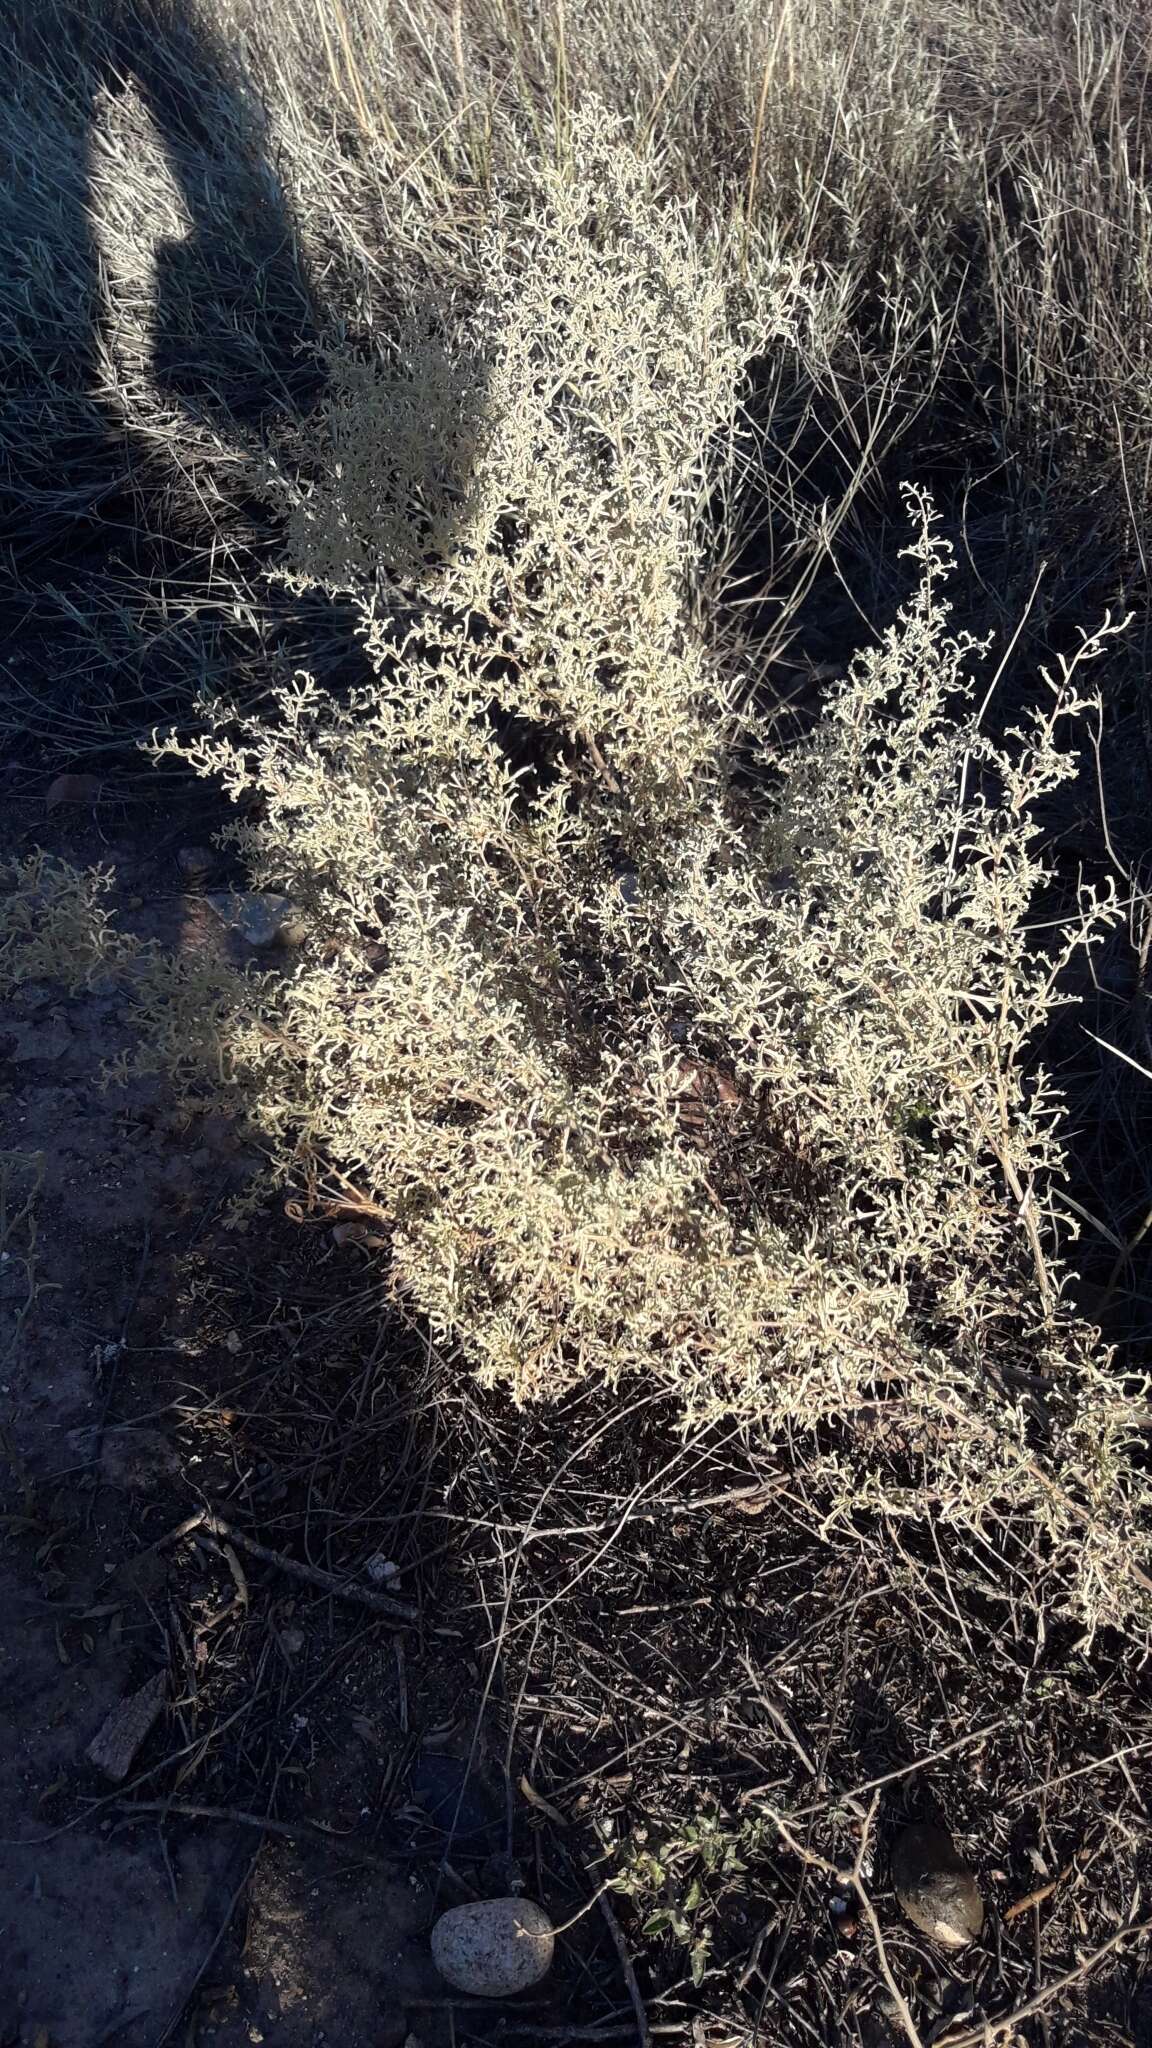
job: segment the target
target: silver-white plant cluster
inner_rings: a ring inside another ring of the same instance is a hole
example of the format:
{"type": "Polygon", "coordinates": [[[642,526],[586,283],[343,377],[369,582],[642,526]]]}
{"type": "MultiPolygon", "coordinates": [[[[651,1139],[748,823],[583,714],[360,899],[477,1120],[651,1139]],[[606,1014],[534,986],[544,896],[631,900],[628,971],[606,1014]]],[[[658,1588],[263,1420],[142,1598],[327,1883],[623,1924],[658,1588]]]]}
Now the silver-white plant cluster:
{"type": "Polygon", "coordinates": [[[249,977],[154,961],[139,986],[152,1031],[191,1078],[243,1097],[285,1171],[318,1201],[375,1218],[398,1288],[482,1376],[522,1400],[553,1398],[582,1379],[665,1387],[688,1418],[732,1417],[768,1437],[802,1439],[834,1518],[864,1504],[979,1522],[1020,1520],[1093,1620],[1124,1617],[1145,1601],[1141,1525],[1148,1490],[1131,1455],[1138,1405],[1062,1300],[1051,1200],[1061,1167],[1058,1094],[1026,1055],[1055,1002],[1067,949],[1089,940],[1106,906],[1042,946],[1025,928],[1040,881],[1035,805],[1072,770],[1056,731],[1083,707],[1077,675],[1099,640],[1038,685],[1040,707],[1026,728],[993,746],[971,704],[978,648],[950,633],[943,585],[950,558],[924,501],[911,499],[918,586],[886,636],[855,662],[808,744],[775,761],[741,700],[740,677],[697,628],[692,589],[708,544],[709,480],[739,446],[742,378],[750,355],[803,348],[815,287],[764,264],[749,283],[595,110],[573,123],[563,157],[492,221],[481,301],[415,312],[377,362],[334,362],[332,399],[309,444],[264,478],[286,512],[296,577],[355,597],[378,680],[340,705],[299,676],[274,711],[180,749],[247,808],[235,833],[257,884],[291,892],[312,934],[288,974],[249,977]]]}

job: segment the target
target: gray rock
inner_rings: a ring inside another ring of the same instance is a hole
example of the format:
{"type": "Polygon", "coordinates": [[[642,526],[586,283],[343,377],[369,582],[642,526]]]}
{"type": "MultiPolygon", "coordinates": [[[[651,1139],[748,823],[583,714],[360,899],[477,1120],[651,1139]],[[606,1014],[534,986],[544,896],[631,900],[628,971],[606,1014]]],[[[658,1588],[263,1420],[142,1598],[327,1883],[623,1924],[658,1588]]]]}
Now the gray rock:
{"type": "Polygon", "coordinates": [[[177,865],[184,876],[191,880],[201,880],[210,873],[217,863],[217,857],[210,848],[199,845],[181,847],[176,854],[177,865]]]}
{"type": "Polygon", "coordinates": [[[254,948],[263,950],[278,944],[298,944],[304,936],[304,923],[297,906],[286,896],[265,892],[230,891],[209,893],[204,899],[227,927],[254,948]]]}
{"type": "Polygon", "coordinates": [[[975,1877],[946,1831],[926,1823],[905,1828],[894,1844],[891,1859],[893,1884],[901,1907],[911,1922],[940,1944],[951,1949],[963,1948],[980,1935],[984,1918],[984,1906],[975,1877]]]}
{"type": "Polygon", "coordinates": [[[441,1915],[432,1932],[432,1956],[438,1970],[448,1984],[467,1996],[506,1998],[539,1982],[551,1967],[555,1936],[548,1914],[532,1900],[506,1896],[453,1908],[441,1915]]]}
{"type": "Polygon", "coordinates": [[[55,1009],[48,1018],[16,1025],[14,1040],[7,1056],[15,1062],[53,1062],[64,1058],[72,1049],[74,1042],[73,1033],[63,1013],[55,1009]]]}

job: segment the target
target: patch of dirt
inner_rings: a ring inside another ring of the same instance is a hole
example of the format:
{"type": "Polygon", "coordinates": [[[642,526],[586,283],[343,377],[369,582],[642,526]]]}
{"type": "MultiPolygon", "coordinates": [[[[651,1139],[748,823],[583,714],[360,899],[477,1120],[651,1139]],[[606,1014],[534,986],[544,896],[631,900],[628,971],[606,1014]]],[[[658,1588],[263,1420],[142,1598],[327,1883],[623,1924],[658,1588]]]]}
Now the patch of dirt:
{"type": "MultiPolygon", "coordinates": [[[[144,1080],[102,1089],[100,1071],[132,1045],[131,1004],[113,988],[73,1000],[43,983],[21,990],[0,1028],[0,1138],[6,1203],[0,1285],[3,1511],[0,1548],[0,2041],[26,2048],[155,2048],[179,2027],[186,2048],[199,2042],[388,2048],[410,2033],[407,2001],[438,1995],[426,1937],[435,1897],[426,1854],[360,1867],[335,1844],[263,1832],[250,1821],[275,1812],[373,1844],[427,1713],[436,1726],[463,1691],[458,1662],[430,1657],[431,1690],[407,1670],[404,1638],[373,1616],[230,1546],[164,1539],[200,1505],[225,1506],[272,1470],[244,1471],[243,1427],[224,1397],[250,1381],[267,1387],[298,1347],[308,1311],[290,1298],[301,1235],[253,1281],[250,1242],[222,1228],[229,1202],[260,1163],[228,1128],[185,1120],[161,1087],[144,1080]],[[118,1786],[86,1761],[87,1748],[119,1703],[159,1671],[166,1674],[167,1707],[118,1786]],[[198,1820],[179,1805],[207,1805],[250,1817],[198,1820]],[[222,1265],[240,1282],[230,1313],[222,1265]]],[[[222,927],[181,873],[178,850],[205,837],[204,809],[93,806],[48,811],[37,797],[9,801],[10,854],[40,847],[115,870],[117,915],[138,933],[175,946],[228,944],[222,927]]],[[[264,1491],[269,1543],[295,1555],[286,1482],[264,1491]]]]}

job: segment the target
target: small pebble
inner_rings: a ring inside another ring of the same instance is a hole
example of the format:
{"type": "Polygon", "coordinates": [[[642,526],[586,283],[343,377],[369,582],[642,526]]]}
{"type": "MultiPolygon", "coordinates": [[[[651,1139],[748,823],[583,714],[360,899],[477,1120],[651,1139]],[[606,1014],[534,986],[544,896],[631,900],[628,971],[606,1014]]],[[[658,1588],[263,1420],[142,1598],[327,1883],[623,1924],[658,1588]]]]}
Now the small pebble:
{"type": "Polygon", "coordinates": [[[891,1863],[894,1888],[903,1911],[916,1927],[947,1948],[960,1949],[976,1939],[983,1928],[984,1904],[974,1874],[957,1850],[947,1831],[924,1823],[905,1828],[893,1845],[891,1863]]]}
{"type": "Polygon", "coordinates": [[[176,855],[177,865],[184,876],[190,879],[200,878],[210,873],[215,864],[215,856],[209,848],[202,846],[188,846],[180,849],[176,855]]]}

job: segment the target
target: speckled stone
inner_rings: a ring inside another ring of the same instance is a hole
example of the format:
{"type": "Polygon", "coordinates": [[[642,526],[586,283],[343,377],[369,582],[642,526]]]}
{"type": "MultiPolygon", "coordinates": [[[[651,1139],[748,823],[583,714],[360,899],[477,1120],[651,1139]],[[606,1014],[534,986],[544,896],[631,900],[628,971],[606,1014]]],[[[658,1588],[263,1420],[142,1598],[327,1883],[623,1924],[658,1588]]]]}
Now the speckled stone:
{"type": "Polygon", "coordinates": [[[527,1898],[505,1897],[459,1906],[444,1913],[432,1930],[432,1954],[436,1966],[448,1984],[466,1995],[495,1998],[508,1997],[537,1983],[547,1972],[553,1959],[554,1935],[551,1920],[541,1907],[527,1898]]]}

